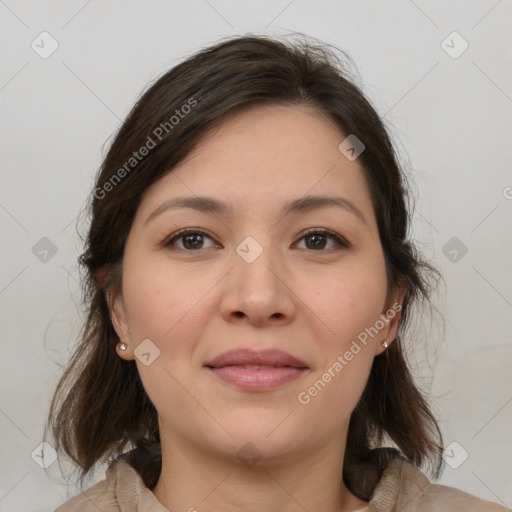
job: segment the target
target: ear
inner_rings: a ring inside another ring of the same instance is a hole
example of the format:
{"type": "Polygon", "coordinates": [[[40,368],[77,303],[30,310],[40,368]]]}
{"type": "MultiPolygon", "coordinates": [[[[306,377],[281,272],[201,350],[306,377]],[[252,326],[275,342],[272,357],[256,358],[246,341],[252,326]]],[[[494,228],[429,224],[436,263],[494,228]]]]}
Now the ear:
{"type": "Polygon", "coordinates": [[[133,346],[128,327],[126,311],[123,299],[121,294],[118,294],[113,298],[107,294],[107,301],[109,305],[110,316],[112,324],[120,342],[124,343],[127,347],[126,350],[120,350],[117,345],[116,348],[117,354],[122,358],[126,360],[134,360],[133,346]]]}
{"type": "Polygon", "coordinates": [[[382,345],[387,339],[388,348],[396,337],[397,332],[401,315],[402,306],[406,291],[405,286],[400,285],[397,289],[391,301],[382,313],[381,317],[385,324],[378,334],[375,346],[375,357],[388,349],[382,345]]]}

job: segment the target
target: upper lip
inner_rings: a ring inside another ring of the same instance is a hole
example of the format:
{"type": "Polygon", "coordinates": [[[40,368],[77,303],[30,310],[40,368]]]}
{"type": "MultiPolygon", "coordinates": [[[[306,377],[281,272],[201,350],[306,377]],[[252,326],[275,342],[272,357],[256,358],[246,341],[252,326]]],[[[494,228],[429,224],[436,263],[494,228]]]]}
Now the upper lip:
{"type": "Polygon", "coordinates": [[[256,350],[243,348],[245,349],[233,349],[224,353],[205,363],[204,366],[217,368],[226,366],[247,365],[258,365],[267,366],[286,367],[309,368],[304,362],[288,353],[281,350],[275,349],[256,350]]]}

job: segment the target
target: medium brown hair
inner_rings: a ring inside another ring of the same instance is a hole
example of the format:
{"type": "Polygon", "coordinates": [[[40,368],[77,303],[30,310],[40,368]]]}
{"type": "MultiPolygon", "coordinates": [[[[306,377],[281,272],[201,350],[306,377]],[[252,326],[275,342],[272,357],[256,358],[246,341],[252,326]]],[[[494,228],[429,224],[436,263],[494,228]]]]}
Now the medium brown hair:
{"type": "Polygon", "coordinates": [[[350,419],[343,472],[344,480],[353,493],[365,499],[389,462],[398,452],[390,449],[375,450],[389,440],[398,448],[400,455],[419,467],[429,461],[434,476],[439,476],[443,444],[439,427],[425,399],[415,384],[405,357],[402,337],[409,320],[411,305],[421,301],[432,306],[431,296],[440,275],[436,268],[423,259],[409,237],[411,215],[407,181],[383,122],[360,89],[346,65],[351,59],[339,49],[300,34],[303,39],[289,40],[263,36],[243,36],[233,37],[202,50],[168,71],[151,85],[139,99],[118,131],[101,166],[88,210],[91,220],[85,250],[79,259],[84,272],[84,297],[87,315],[80,342],[57,386],[50,408],[47,429],[51,430],[56,450],[66,453],[80,470],[82,480],[97,464],[125,457],[139,472],[150,490],[156,485],[161,469],[161,448],[156,410],[144,390],[135,362],[119,359],[115,349],[118,339],[111,322],[109,308],[110,298],[120,292],[122,262],[125,243],[143,194],[149,186],[167,174],[194,149],[207,132],[224,121],[228,115],[257,104],[304,105],[313,107],[332,118],[346,135],[353,134],[365,144],[365,150],[359,157],[368,184],[385,258],[389,298],[400,284],[406,289],[396,339],[382,354],[374,358],[368,382],[350,419]],[[144,157],[132,161],[134,151],[152,146],[144,157]]]}

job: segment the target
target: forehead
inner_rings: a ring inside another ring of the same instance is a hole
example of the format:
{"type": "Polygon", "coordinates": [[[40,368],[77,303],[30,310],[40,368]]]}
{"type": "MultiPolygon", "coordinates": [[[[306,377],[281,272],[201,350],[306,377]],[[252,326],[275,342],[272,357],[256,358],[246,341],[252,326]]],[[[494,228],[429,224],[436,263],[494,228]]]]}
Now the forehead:
{"type": "Polygon", "coordinates": [[[213,196],[244,210],[275,207],[276,211],[281,208],[282,204],[306,195],[342,195],[354,202],[364,211],[372,208],[363,168],[357,160],[349,161],[337,148],[346,136],[333,120],[326,115],[308,106],[257,105],[231,115],[207,134],[185,160],[153,185],[146,192],[141,208],[146,210],[172,197],[198,195],[213,196]]]}

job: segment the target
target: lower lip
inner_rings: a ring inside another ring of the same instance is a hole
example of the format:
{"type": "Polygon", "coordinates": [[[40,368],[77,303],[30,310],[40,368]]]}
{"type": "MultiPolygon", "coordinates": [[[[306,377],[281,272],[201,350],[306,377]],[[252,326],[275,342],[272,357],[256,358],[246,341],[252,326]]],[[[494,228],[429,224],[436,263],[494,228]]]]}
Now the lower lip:
{"type": "Polygon", "coordinates": [[[273,369],[253,370],[235,366],[226,366],[219,368],[209,368],[215,375],[227,383],[233,384],[241,389],[251,391],[266,391],[271,390],[296,379],[304,373],[306,369],[290,367],[277,367],[273,369]]]}

